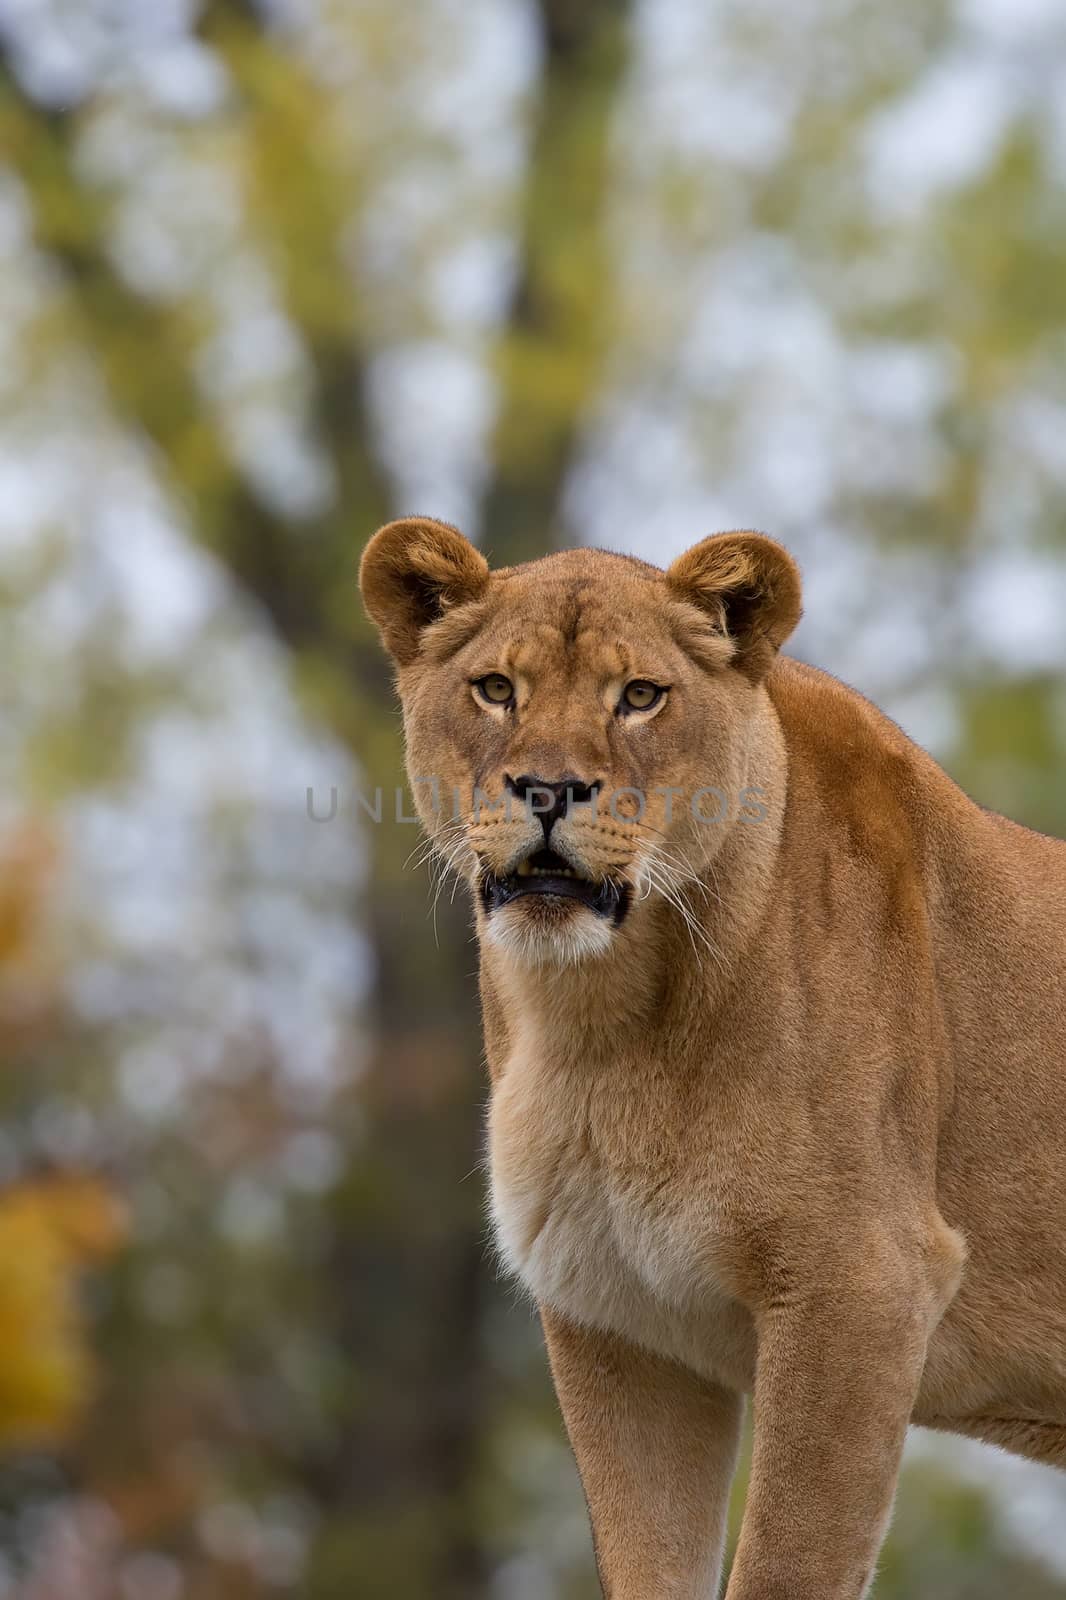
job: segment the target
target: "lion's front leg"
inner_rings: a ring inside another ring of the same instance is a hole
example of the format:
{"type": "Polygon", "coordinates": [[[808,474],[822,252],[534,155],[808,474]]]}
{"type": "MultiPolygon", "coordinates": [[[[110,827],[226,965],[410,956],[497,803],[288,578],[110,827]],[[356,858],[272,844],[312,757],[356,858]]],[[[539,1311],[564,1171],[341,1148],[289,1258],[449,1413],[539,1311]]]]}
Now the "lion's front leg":
{"type": "Polygon", "coordinates": [[[705,1381],[674,1362],[656,1357],[614,1336],[574,1325],[542,1306],[541,1313],[556,1389],[588,1502],[601,1581],[608,1600],[710,1600],[716,1591],[721,1562],[730,1487],[736,1460],[742,1409],[740,1397],[705,1381]]]}
{"type": "Polygon", "coordinates": [[[805,1284],[802,1295],[768,1306],[759,1319],[753,1467],[740,1541],[726,1600],[858,1600],[867,1593],[890,1515],[905,1435],[920,1380],[930,1330],[938,1312],[919,1264],[912,1271],[892,1249],[875,1244],[855,1249],[849,1265],[805,1284]]]}

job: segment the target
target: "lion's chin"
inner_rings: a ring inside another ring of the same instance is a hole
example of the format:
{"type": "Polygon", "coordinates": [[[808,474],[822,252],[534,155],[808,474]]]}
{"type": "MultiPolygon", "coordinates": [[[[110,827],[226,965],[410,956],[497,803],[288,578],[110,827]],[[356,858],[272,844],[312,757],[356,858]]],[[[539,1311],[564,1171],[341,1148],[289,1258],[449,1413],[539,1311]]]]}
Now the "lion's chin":
{"type": "Polygon", "coordinates": [[[573,966],[605,954],[612,945],[617,923],[586,907],[574,899],[543,894],[522,896],[495,909],[488,916],[486,934],[489,943],[523,966],[573,966]]]}

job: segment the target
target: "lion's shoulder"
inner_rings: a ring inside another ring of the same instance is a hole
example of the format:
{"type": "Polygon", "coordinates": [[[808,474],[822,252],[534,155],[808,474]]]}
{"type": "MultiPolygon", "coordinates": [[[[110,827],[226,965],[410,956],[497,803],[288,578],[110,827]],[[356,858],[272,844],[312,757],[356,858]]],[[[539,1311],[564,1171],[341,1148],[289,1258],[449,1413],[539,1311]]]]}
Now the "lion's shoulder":
{"type": "Polygon", "coordinates": [[[1066,884],[1066,842],[1031,830],[979,804],[887,714],[858,691],[827,672],[791,658],[780,657],[766,684],[782,727],[789,761],[790,785],[803,817],[805,842],[809,848],[812,829],[821,825],[860,852],[892,862],[897,869],[908,859],[930,871],[964,864],[967,870],[1019,860],[1035,870],[1047,870],[1066,884]]]}

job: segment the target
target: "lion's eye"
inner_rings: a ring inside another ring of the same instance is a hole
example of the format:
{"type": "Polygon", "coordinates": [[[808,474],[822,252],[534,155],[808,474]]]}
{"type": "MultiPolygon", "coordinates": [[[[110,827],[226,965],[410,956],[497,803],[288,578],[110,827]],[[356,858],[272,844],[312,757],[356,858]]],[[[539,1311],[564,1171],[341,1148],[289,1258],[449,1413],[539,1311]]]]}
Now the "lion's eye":
{"type": "Polygon", "coordinates": [[[481,698],[487,703],[494,706],[505,706],[514,698],[514,688],[512,682],[503,674],[493,673],[474,681],[474,687],[481,698]]]}
{"type": "Polygon", "coordinates": [[[626,685],[622,697],[622,704],[625,709],[644,711],[649,710],[659,704],[665,693],[665,689],[647,680],[634,680],[626,685]]]}

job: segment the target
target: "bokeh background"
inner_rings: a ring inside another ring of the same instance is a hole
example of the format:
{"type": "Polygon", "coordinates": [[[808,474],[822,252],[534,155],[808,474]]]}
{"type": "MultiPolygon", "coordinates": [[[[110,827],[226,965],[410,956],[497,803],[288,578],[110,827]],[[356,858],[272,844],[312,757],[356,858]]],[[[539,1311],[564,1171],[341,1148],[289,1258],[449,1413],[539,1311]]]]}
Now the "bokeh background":
{"type": "MultiPolygon", "coordinates": [[[[388,515],[417,510],[458,522],[500,563],[584,540],[664,561],[715,528],[758,525],[788,542],[807,573],[807,615],[793,647],[876,697],[983,802],[1066,834],[1066,8],[1057,0],[47,0],[0,1],[0,1598],[26,1600],[591,1600],[596,1591],[583,1505],[548,1386],[536,1322],[493,1271],[482,1210],[480,1058],[467,910],[444,893],[433,922],[415,829],[395,822],[399,730],[384,662],[360,614],[354,578],[362,543],[388,515]],[[385,789],[381,825],[359,800],[385,789]]],[[[974,1446],[914,1437],[877,1600],[1043,1600],[1066,1595],[1066,1479],[974,1446]]]]}

